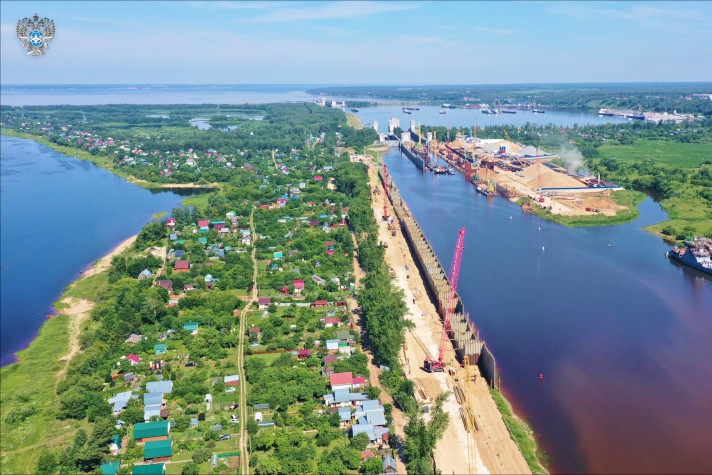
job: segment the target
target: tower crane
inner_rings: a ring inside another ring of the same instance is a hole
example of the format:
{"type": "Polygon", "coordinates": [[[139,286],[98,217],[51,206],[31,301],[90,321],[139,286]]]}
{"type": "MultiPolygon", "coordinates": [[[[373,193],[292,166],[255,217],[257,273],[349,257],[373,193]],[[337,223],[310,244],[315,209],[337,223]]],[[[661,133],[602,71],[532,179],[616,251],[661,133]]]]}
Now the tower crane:
{"type": "Polygon", "coordinates": [[[443,330],[437,359],[426,358],[424,362],[425,369],[429,372],[445,372],[445,364],[444,360],[446,343],[448,341],[452,315],[454,312],[454,305],[457,287],[464,244],[465,228],[461,228],[459,234],[452,263],[450,269],[449,284],[450,282],[446,306],[443,310],[443,330]]]}

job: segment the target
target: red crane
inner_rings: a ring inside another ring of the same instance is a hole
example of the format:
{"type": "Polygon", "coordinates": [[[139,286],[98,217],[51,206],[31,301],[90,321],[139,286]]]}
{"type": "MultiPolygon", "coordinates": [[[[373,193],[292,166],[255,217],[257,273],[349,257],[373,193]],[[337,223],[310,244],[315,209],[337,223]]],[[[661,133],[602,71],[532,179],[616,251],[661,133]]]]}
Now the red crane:
{"type": "Polygon", "coordinates": [[[464,245],[465,228],[461,228],[459,234],[451,267],[449,279],[450,285],[446,306],[443,312],[443,330],[437,360],[427,358],[424,363],[425,369],[430,372],[445,372],[445,367],[444,356],[446,343],[449,338],[449,334],[451,327],[452,314],[454,313],[454,307],[457,288],[464,245]]]}
{"type": "Polygon", "coordinates": [[[383,177],[384,199],[383,220],[388,220],[389,216],[387,207],[388,199],[388,174],[387,167],[385,163],[383,163],[383,177]]]}

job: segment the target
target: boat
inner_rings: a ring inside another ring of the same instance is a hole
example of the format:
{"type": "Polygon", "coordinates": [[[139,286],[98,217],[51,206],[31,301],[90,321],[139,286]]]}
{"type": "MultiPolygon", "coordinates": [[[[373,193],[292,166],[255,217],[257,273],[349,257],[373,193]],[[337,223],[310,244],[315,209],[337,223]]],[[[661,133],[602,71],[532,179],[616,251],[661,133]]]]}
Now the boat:
{"type": "Polygon", "coordinates": [[[515,114],[517,113],[516,109],[502,109],[501,111],[502,113],[515,114]]]}
{"type": "Polygon", "coordinates": [[[532,112],[535,113],[545,113],[545,111],[540,109],[533,109],[532,112]]]}
{"type": "Polygon", "coordinates": [[[677,246],[666,253],[667,257],[707,274],[712,275],[712,239],[704,237],[698,237],[693,239],[689,239],[685,241],[685,247],[677,246]]]}
{"type": "Polygon", "coordinates": [[[456,171],[453,167],[449,167],[451,168],[448,168],[448,174],[453,175],[457,174],[456,173],[456,171]]]}
{"type": "Polygon", "coordinates": [[[403,113],[408,114],[412,114],[411,110],[407,109],[403,109],[403,113]]]}
{"type": "Polygon", "coordinates": [[[350,111],[354,113],[358,113],[359,111],[358,109],[354,108],[353,107],[350,111]]]}
{"type": "Polygon", "coordinates": [[[493,113],[491,109],[487,108],[482,108],[481,111],[481,113],[486,114],[491,114],[493,113]]]}
{"type": "Polygon", "coordinates": [[[448,112],[444,109],[441,109],[439,112],[439,114],[445,114],[448,112]]]}

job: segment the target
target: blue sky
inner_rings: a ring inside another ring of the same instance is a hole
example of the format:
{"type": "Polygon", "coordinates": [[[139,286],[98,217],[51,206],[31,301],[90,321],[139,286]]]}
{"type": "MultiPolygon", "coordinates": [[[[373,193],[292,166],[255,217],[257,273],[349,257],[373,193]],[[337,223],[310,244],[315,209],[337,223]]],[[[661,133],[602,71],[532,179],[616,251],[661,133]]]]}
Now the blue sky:
{"type": "Polygon", "coordinates": [[[56,2],[0,1],[0,83],[5,84],[252,84],[260,83],[321,84],[484,84],[554,82],[626,82],[711,81],[712,73],[712,2],[465,2],[385,2],[292,2],[288,1],[256,2],[185,1],[131,2],[56,2]],[[45,57],[28,57],[16,35],[16,21],[35,14],[55,20],[56,34],[45,57]]]}

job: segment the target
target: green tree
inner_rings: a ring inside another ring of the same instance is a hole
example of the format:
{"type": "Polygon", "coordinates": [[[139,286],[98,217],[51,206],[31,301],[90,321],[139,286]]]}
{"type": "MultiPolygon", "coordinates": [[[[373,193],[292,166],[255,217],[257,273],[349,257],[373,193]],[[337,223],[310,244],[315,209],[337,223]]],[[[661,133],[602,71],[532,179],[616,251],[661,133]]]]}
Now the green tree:
{"type": "Polygon", "coordinates": [[[183,466],[182,470],[181,471],[181,475],[198,475],[200,474],[200,470],[199,465],[194,462],[192,462],[183,466]]]}
{"type": "Polygon", "coordinates": [[[37,473],[41,475],[49,475],[55,473],[58,463],[57,458],[54,453],[45,451],[43,450],[40,455],[38,460],[37,473]]]}
{"type": "Polygon", "coordinates": [[[368,446],[370,440],[367,434],[363,433],[359,433],[351,439],[350,444],[355,450],[362,451],[368,446]]]}

